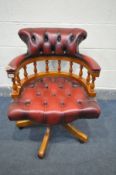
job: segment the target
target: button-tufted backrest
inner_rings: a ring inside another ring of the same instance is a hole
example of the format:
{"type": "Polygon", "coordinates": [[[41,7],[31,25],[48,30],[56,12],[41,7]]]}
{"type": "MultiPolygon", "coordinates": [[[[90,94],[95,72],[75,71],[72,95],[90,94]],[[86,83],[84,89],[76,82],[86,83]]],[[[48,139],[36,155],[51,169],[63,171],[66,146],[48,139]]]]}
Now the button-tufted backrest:
{"type": "Polygon", "coordinates": [[[78,48],[79,44],[82,40],[86,38],[87,34],[83,29],[73,28],[75,29],[70,28],[66,29],[68,28],[27,28],[19,30],[19,34],[20,38],[25,42],[28,48],[28,55],[34,57],[32,56],[47,55],[60,55],[75,56],[76,52],[78,52],[78,48]]]}

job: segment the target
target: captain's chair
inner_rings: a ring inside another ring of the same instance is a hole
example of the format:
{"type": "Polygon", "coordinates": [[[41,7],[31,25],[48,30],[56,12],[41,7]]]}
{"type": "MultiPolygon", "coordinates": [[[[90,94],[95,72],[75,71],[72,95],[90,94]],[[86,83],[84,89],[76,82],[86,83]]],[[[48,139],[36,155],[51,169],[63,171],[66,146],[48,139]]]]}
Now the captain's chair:
{"type": "Polygon", "coordinates": [[[95,80],[99,75],[100,71],[100,67],[93,59],[88,56],[83,55],[79,53],[79,46],[80,42],[86,38],[87,34],[84,30],[76,28],[26,28],[20,30],[19,33],[20,38],[26,43],[28,49],[26,53],[15,58],[10,62],[7,68],[8,77],[12,79],[12,94],[13,102],[9,105],[8,112],[8,116],[10,120],[16,121],[16,125],[20,128],[26,127],[35,124],[44,124],[47,128],[40,147],[38,154],[39,158],[43,158],[46,150],[52,126],[60,124],[68,130],[72,134],[78,139],[82,142],[88,142],[88,136],[78,130],[73,126],[71,124],[74,120],[79,119],[91,119],[98,118],[100,114],[100,108],[95,98],[96,94],[95,89],[95,80]]]}

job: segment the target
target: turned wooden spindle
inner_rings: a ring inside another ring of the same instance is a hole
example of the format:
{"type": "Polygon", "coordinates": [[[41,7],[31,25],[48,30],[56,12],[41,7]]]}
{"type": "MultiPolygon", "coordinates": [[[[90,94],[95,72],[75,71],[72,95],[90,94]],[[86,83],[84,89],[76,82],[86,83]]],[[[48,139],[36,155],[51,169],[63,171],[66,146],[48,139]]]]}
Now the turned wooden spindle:
{"type": "Polygon", "coordinates": [[[61,60],[58,60],[58,72],[62,71],[61,70],[61,60]]]}
{"type": "Polygon", "coordinates": [[[21,84],[21,79],[20,81],[19,71],[17,74],[17,82],[20,87],[21,84]]]}
{"type": "Polygon", "coordinates": [[[16,78],[12,78],[13,87],[12,85],[12,87],[14,91],[17,91],[17,85],[15,79],[16,78]]]}
{"type": "Polygon", "coordinates": [[[36,61],[33,62],[34,68],[34,74],[37,74],[37,65],[36,61]]]}
{"type": "Polygon", "coordinates": [[[45,61],[46,65],[46,72],[50,71],[49,70],[49,65],[47,64],[49,64],[48,60],[45,61]]]}
{"type": "Polygon", "coordinates": [[[73,67],[73,63],[74,62],[70,61],[70,67],[69,71],[72,75],[73,69],[72,65],[73,67]]]}
{"type": "Polygon", "coordinates": [[[93,89],[94,91],[95,85],[95,77],[92,77],[92,81],[90,86],[92,91],[93,89]]]}
{"type": "Polygon", "coordinates": [[[79,78],[82,78],[83,72],[83,67],[84,66],[80,65],[79,78]]]}
{"type": "Polygon", "coordinates": [[[90,72],[88,71],[86,81],[88,86],[90,83],[90,72]]]}
{"type": "Polygon", "coordinates": [[[24,70],[24,76],[26,80],[28,77],[27,68],[25,64],[23,68],[24,70]]]}

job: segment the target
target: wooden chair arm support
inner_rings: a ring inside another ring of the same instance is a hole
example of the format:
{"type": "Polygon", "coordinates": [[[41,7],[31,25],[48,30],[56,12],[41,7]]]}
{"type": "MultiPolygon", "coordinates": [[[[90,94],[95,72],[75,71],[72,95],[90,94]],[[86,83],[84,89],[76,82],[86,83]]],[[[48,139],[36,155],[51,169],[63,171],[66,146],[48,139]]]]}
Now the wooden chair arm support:
{"type": "Polygon", "coordinates": [[[39,77],[48,76],[48,75],[53,76],[59,76],[72,77],[78,80],[86,89],[89,95],[94,96],[96,95],[95,90],[94,92],[95,86],[95,81],[96,77],[99,77],[99,74],[101,69],[99,65],[91,58],[87,56],[80,54],[76,54],[75,57],[61,56],[55,56],[51,55],[47,56],[40,56],[31,58],[28,54],[23,54],[13,59],[9,64],[7,68],[8,77],[12,79],[13,87],[12,97],[17,97],[15,96],[19,95],[21,88],[23,85],[23,84],[32,79],[39,77]],[[53,71],[49,70],[49,60],[57,60],[58,66],[56,72],[51,72],[53,71]],[[61,68],[61,61],[63,60],[67,61],[70,63],[70,67],[68,72],[63,72],[61,68]],[[45,72],[39,72],[38,74],[37,65],[37,61],[44,61],[45,63],[45,72]],[[73,72],[73,63],[79,64],[80,65],[80,69],[77,75],[73,72]],[[29,75],[27,69],[27,65],[29,64],[32,63],[33,65],[33,71],[32,75],[29,75]],[[19,73],[21,68],[23,68],[24,72],[24,77],[22,80],[20,77],[20,73],[19,73]],[[87,74],[86,78],[85,76],[84,78],[83,72],[83,68],[86,68],[87,74]]]}
{"type": "Polygon", "coordinates": [[[101,69],[101,68],[97,62],[92,58],[86,55],[80,54],[81,53],[77,54],[77,58],[80,58],[85,64],[86,65],[87,65],[90,70],[90,72],[94,72],[92,73],[96,76],[94,77],[99,77],[99,76],[101,69]]]}
{"type": "Polygon", "coordinates": [[[13,76],[15,73],[15,72],[20,65],[27,59],[27,54],[23,54],[21,55],[20,55],[13,59],[12,60],[8,65],[6,69],[7,73],[9,78],[13,78],[13,76]]]}
{"type": "MultiPolygon", "coordinates": [[[[83,62],[88,68],[91,73],[96,77],[98,77],[100,73],[101,68],[100,67],[96,61],[90,57],[82,54],[76,54],[76,59],[77,59],[83,62]]],[[[27,60],[28,60],[29,56],[28,54],[24,54],[20,55],[15,58],[9,63],[7,68],[6,69],[7,73],[9,77],[12,77],[15,72],[17,69],[17,68],[21,66],[21,64],[27,60]]],[[[74,58],[73,56],[73,58],[72,61],[74,58]]]]}

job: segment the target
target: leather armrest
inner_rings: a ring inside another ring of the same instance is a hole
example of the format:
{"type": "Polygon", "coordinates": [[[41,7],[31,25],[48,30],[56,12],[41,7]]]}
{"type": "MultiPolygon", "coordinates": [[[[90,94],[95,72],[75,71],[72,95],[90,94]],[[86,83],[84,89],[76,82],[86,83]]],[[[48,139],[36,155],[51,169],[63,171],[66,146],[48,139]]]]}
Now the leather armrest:
{"type": "Polygon", "coordinates": [[[18,56],[11,61],[8,65],[6,69],[7,73],[10,74],[14,74],[16,70],[20,65],[21,63],[27,59],[27,54],[23,54],[19,56],[18,56]]]}
{"type": "Polygon", "coordinates": [[[92,58],[86,55],[81,54],[77,54],[77,57],[81,59],[90,69],[92,72],[98,72],[98,77],[101,70],[101,68],[97,62],[92,58]]]}

